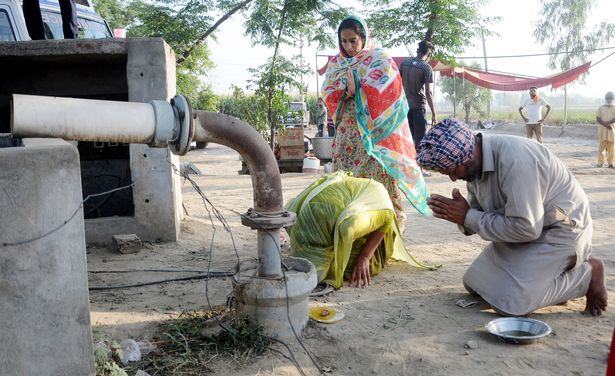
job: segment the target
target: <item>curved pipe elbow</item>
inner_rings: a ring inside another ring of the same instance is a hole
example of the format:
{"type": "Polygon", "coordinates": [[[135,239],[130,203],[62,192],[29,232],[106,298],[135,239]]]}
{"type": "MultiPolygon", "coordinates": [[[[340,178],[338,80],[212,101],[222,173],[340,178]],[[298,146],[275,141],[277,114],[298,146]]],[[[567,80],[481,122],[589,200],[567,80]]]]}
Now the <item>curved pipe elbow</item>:
{"type": "Polygon", "coordinates": [[[268,144],[258,132],[247,123],[237,118],[221,113],[202,111],[195,111],[199,124],[196,125],[194,140],[217,143],[230,147],[239,153],[245,161],[249,169],[252,181],[254,200],[254,207],[257,212],[281,212],[283,208],[283,202],[280,173],[278,165],[274,155],[268,144]]]}

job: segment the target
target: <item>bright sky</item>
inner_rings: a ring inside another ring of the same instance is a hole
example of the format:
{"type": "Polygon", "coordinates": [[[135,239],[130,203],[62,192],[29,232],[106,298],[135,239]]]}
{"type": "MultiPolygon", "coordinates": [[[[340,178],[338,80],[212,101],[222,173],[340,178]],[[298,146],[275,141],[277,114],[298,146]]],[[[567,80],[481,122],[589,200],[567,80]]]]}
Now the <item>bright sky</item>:
{"type": "MultiPolygon", "coordinates": [[[[209,44],[216,67],[204,81],[212,84],[215,93],[228,94],[231,83],[245,89],[247,80],[252,77],[247,70],[264,64],[274,51],[261,46],[251,46],[249,38],[243,35],[243,21],[240,16],[236,16],[223,24],[217,35],[218,40],[209,44]]],[[[534,41],[533,32],[540,15],[540,3],[535,0],[492,0],[484,10],[484,15],[502,17],[501,21],[493,25],[493,29],[499,36],[486,38],[487,56],[494,56],[545,53],[547,49],[534,41]]],[[[593,97],[603,97],[607,91],[615,91],[615,54],[591,68],[585,85],[573,84],[567,88],[570,95],[578,94],[593,97]]],[[[488,69],[531,76],[545,76],[558,73],[547,68],[547,56],[542,57],[499,59],[488,59],[488,69]]],[[[596,25],[603,21],[615,22],[615,0],[597,0],[588,25],[596,25]]],[[[315,72],[316,59],[316,46],[303,46],[304,61],[315,72]]],[[[463,55],[482,57],[476,60],[483,66],[483,53],[481,40],[475,40],[475,46],[467,49],[463,55]]],[[[317,85],[316,73],[304,78],[308,86],[308,92],[315,93],[317,85]]],[[[589,58],[595,63],[615,51],[615,50],[597,51],[589,58]]],[[[409,54],[404,46],[390,49],[392,56],[404,56],[409,54]]],[[[288,46],[283,49],[284,56],[289,57],[299,53],[299,47],[288,46]]],[[[360,2],[348,0],[342,3],[360,8],[360,2]]],[[[335,54],[335,49],[317,52],[319,54],[335,54]]],[[[326,59],[321,57],[317,60],[319,68],[325,63],[326,59]]],[[[615,47],[615,40],[612,40],[607,47],[615,47]]],[[[322,84],[322,77],[318,77],[318,85],[322,84]]],[[[542,89],[550,91],[550,86],[542,89]]],[[[411,46],[414,52],[417,46],[411,46]]],[[[558,89],[554,94],[564,89],[558,89]]]]}

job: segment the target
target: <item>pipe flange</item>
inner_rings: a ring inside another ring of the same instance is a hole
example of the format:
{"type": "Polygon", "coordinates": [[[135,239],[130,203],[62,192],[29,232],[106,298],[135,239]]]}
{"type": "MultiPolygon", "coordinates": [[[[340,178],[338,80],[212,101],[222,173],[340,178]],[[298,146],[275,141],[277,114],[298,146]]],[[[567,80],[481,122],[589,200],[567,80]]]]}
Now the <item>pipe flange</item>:
{"type": "Polygon", "coordinates": [[[176,125],[175,113],[172,106],[166,101],[155,100],[150,102],[154,111],[156,121],[154,139],[149,145],[151,147],[167,147],[170,141],[174,139],[174,133],[178,131],[175,129],[176,125]]]}
{"type": "Polygon", "coordinates": [[[189,151],[191,142],[195,132],[195,125],[193,120],[192,109],[188,98],[182,95],[176,95],[171,99],[171,103],[175,116],[175,133],[174,131],[175,138],[173,141],[169,141],[169,145],[171,152],[177,155],[184,155],[189,151]]]}
{"type": "Polygon", "coordinates": [[[267,213],[258,212],[251,208],[244,214],[241,217],[241,223],[246,226],[258,230],[272,230],[290,226],[295,223],[297,218],[295,213],[285,210],[281,212],[267,213]]]}

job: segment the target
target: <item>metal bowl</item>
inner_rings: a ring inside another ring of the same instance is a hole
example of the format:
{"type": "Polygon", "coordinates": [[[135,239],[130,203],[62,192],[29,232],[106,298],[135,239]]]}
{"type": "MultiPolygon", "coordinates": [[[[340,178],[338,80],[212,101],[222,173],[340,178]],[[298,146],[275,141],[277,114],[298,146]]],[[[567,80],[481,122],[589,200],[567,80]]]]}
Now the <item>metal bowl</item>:
{"type": "Polygon", "coordinates": [[[550,334],[552,330],[548,324],[539,320],[520,317],[507,317],[493,320],[485,325],[485,329],[490,333],[494,335],[503,342],[515,344],[526,344],[531,343],[550,334]]]}

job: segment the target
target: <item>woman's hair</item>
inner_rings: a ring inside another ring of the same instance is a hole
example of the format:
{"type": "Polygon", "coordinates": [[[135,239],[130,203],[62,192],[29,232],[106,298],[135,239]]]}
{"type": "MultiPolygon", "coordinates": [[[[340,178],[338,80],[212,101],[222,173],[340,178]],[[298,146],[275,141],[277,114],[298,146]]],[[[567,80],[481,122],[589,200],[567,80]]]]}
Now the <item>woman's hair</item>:
{"type": "Polygon", "coordinates": [[[342,30],[348,29],[353,31],[358,34],[361,38],[364,46],[366,42],[366,32],[364,28],[359,21],[351,18],[347,18],[341,22],[339,26],[337,31],[338,37],[338,44],[340,48],[346,52],[343,47],[341,40],[341,34],[342,30]]]}

